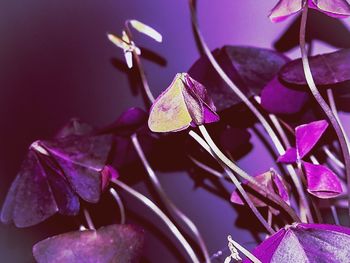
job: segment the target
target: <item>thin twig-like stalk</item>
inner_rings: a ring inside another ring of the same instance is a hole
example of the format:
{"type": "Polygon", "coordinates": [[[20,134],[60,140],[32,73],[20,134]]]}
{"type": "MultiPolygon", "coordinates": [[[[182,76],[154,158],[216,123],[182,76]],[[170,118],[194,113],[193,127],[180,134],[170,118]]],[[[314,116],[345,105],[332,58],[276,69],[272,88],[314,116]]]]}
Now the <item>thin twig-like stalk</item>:
{"type": "Polygon", "coordinates": [[[318,90],[314,81],[309,62],[307,54],[305,37],[306,33],[306,27],[308,11],[308,5],[306,4],[303,9],[302,14],[300,29],[300,35],[299,39],[302,61],[305,77],[310,90],[312,94],[328,118],[335,131],[339,141],[340,147],[342,151],[344,161],[347,180],[348,196],[348,213],[350,218],[350,163],[349,148],[347,142],[346,136],[337,118],[333,113],[331,109],[322,96],[318,90]]]}
{"type": "Polygon", "coordinates": [[[125,224],[126,218],[125,208],[121,199],[117,192],[114,188],[110,188],[109,191],[115,200],[118,205],[120,213],[120,218],[121,224],[125,224]]]}
{"type": "Polygon", "coordinates": [[[190,258],[191,258],[192,262],[198,263],[200,262],[197,256],[190,245],[178,229],[165,213],[155,204],[149,199],[145,196],[139,192],[130,187],[119,180],[113,178],[111,180],[114,184],[130,194],[131,195],[140,201],[149,208],[164,222],[174,235],[179,241],[186,251],[190,258]]]}
{"type": "Polygon", "coordinates": [[[170,212],[174,214],[183,221],[193,234],[196,238],[204,256],[206,262],[210,262],[210,256],[203,238],[198,229],[196,225],[178,208],[168,196],[162,186],[156,174],[149,163],[139,142],[136,134],[132,134],[131,138],[133,145],[147,172],[149,178],[150,178],[153,185],[161,199],[170,212]]]}
{"type": "MultiPolygon", "coordinates": [[[[144,91],[150,103],[152,103],[156,100],[155,99],[150,89],[147,79],[141,60],[139,56],[136,52],[137,51],[133,50],[133,57],[139,71],[144,91]]],[[[133,41],[133,36],[131,30],[129,26],[130,21],[128,19],[125,23],[125,31],[130,41],[133,41]]]]}
{"type": "Polygon", "coordinates": [[[83,213],[87,224],[89,229],[91,230],[95,230],[95,227],[91,217],[90,214],[86,208],[84,208],[83,213]]]}
{"type": "MultiPolygon", "coordinates": [[[[245,95],[232,81],[227,75],[218,63],[212,54],[204,39],[200,30],[194,4],[194,0],[189,0],[190,9],[192,22],[194,29],[199,41],[202,48],[205,54],[209,60],[211,64],[220,76],[225,82],[232,90],[246,105],[261,123],[264,128],[270,137],[277,150],[280,156],[286,152],[284,148],[278,137],[271,126],[265,118],[255,106],[245,95]]],[[[288,171],[296,188],[300,198],[301,199],[306,210],[309,218],[312,218],[311,214],[310,209],[304,194],[302,186],[293,168],[291,165],[285,165],[288,171]]]]}

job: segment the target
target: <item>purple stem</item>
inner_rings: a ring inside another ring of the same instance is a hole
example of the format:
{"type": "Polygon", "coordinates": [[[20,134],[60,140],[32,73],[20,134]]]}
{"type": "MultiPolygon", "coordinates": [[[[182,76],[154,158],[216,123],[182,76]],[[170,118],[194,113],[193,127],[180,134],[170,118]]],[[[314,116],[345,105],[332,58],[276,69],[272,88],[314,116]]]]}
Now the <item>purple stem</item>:
{"type": "Polygon", "coordinates": [[[345,171],[347,179],[348,197],[348,214],[350,218],[350,215],[350,162],[349,149],[347,143],[346,136],[344,133],[338,120],[333,113],[331,109],[322,96],[318,90],[314,81],[309,63],[308,57],[307,55],[305,38],[306,32],[306,26],[308,10],[308,5],[305,5],[303,9],[302,14],[300,29],[300,35],[299,40],[303,66],[305,77],[308,85],[312,94],[328,118],[335,131],[339,141],[343,156],[345,167],[345,171]]]}

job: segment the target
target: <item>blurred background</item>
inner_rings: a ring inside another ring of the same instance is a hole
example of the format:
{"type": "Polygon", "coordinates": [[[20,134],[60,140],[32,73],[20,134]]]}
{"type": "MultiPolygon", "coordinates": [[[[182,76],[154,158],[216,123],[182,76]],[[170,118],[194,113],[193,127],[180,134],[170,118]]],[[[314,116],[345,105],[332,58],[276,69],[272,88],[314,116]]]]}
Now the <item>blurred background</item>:
{"type": "MultiPolygon", "coordinates": [[[[135,33],[136,42],[144,52],[143,62],[152,91],[157,95],[167,87],[176,73],[187,71],[200,55],[193,34],[187,1],[137,0],[124,1],[112,0],[97,1],[93,0],[75,1],[14,0],[1,2],[0,7],[0,199],[1,205],[27,151],[28,147],[34,140],[49,138],[71,117],[77,117],[98,126],[103,126],[115,120],[121,112],[132,106],[145,107],[139,89],[135,89],[135,77],[125,68],[122,51],[111,44],[106,37],[107,32],[120,34],[126,19],[137,19],[153,27],[163,35],[163,43],[159,44],[144,36],[135,33]]],[[[258,1],[254,0],[223,0],[217,1],[199,0],[197,4],[199,20],[203,33],[211,49],[227,45],[244,45],[278,49],[293,58],[298,57],[296,16],[280,24],[272,24],[266,16],[277,1],[273,0],[258,1]]],[[[241,227],[238,220],[239,212],[228,201],[229,195],[224,198],[195,185],[195,181],[185,172],[174,171],[170,172],[158,172],[161,181],[169,195],[180,208],[195,222],[202,233],[212,255],[227,245],[227,235],[231,234],[235,240],[249,248],[255,247],[256,237],[245,227],[241,227]]],[[[78,228],[81,218],[68,218],[56,216],[41,224],[27,229],[17,229],[13,226],[0,225],[0,246],[1,262],[33,262],[31,248],[33,244],[49,236],[78,228]]],[[[126,194],[120,191],[127,207],[127,220],[142,225],[146,231],[146,245],[143,262],[187,262],[187,257],[166,228],[151,212],[126,194]]],[[[315,39],[313,53],[330,51],[350,45],[347,21],[339,22],[321,15],[316,15],[310,20],[312,25],[309,29],[315,39]]],[[[254,147],[250,152],[239,160],[239,164],[251,174],[257,174],[270,168],[275,164],[259,139],[254,136],[250,140],[254,147]]],[[[97,226],[118,220],[118,208],[105,195],[104,199],[108,212],[99,206],[89,208],[97,226]]],[[[154,194],[144,181],[139,181],[132,186],[153,198],[154,194]]],[[[256,228],[257,224],[245,209],[240,216],[253,224],[247,227],[256,228]]],[[[346,128],[350,128],[346,114],[342,114],[346,128]]],[[[232,191],[232,186],[227,186],[227,192],[232,191]]],[[[163,154],[171,154],[171,148],[163,154]]]]}

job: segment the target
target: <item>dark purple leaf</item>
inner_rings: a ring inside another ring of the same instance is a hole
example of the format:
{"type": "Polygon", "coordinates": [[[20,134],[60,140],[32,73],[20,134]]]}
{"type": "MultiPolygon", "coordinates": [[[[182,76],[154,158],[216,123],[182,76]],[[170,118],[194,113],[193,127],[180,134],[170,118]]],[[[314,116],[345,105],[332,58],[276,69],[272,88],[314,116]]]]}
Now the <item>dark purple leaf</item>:
{"type": "Polygon", "coordinates": [[[61,173],[54,174],[54,168],[45,163],[39,153],[31,149],[23,163],[19,172],[8,193],[1,212],[1,221],[5,223],[9,223],[13,221],[17,227],[26,227],[34,225],[43,221],[54,214],[58,211],[63,214],[72,215],[76,214],[79,210],[79,201],[63,177],[61,173]]]}
{"type": "Polygon", "coordinates": [[[111,149],[113,137],[110,135],[102,135],[98,136],[85,136],[87,137],[72,136],[66,137],[59,140],[49,141],[42,141],[41,144],[55,160],[64,173],[74,190],[81,198],[89,202],[98,202],[101,192],[102,181],[101,180],[101,173],[106,164],[109,153],[111,149]]]}
{"type": "MultiPolygon", "coordinates": [[[[310,57],[309,60],[311,69],[316,85],[330,85],[339,83],[350,80],[350,49],[344,49],[334,52],[310,57]]],[[[297,59],[286,64],[281,70],[279,74],[280,78],[284,81],[288,83],[302,85],[307,85],[306,81],[301,60],[302,59],[297,59]]]]}
{"type": "MultiPolygon", "coordinates": [[[[350,252],[349,248],[350,244],[350,229],[348,228],[338,226],[317,224],[294,224],[281,229],[254,249],[253,254],[264,263],[272,263],[318,262],[333,263],[338,262],[347,262],[350,256],[350,252]]],[[[243,261],[248,263],[248,260],[243,261]]]]}
{"type": "Polygon", "coordinates": [[[131,225],[110,225],[96,230],[89,230],[69,232],[48,238],[34,245],[33,250],[33,254],[38,263],[60,263],[62,262],[77,263],[85,262],[83,263],[110,263],[125,262],[134,263],[139,262],[144,244],[144,232],[138,227],[131,225]]]}
{"type": "Polygon", "coordinates": [[[276,114],[293,114],[299,112],[303,107],[306,103],[310,97],[308,92],[301,90],[293,89],[281,83],[277,76],[266,85],[262,91],[261,96],[261,104],[264,109],[271,113],[276,114]]]}
{"type": "MultiPolygon", "coordinates": [[[[289,59],[283,55],[271,50],[259,48],[238,46],[225,46],[220,49],[215,49],[212,53],[225,72],[231,79],[247,97],[251,97],[255,95],[259,95],[263,87],[276,76],[280,69],[289,59]]],[[[213,100],[219,112],[241,102],[241,101],[221,78],[211,65],[209,61],[206,57],[202,57],[188,70],[189,74],[195,79],[207,87],[208,93],[213,100]]]]}
{"type": "Polygon", "coordinates": [[[288,148],[284,154],[279,157],[277,161],[279,162],[286,163],[293,163],[297,161],[297,153],[295,148],[291,147],[292,148],[288,148]]]}
{"type": "Polygon", "coordinates": [[[338,196],[343,192],[342,190],[341,183],[337,175],[327,167],[323,165],[317,165],[306,162],[302,162],[304,167],[307,180],[307,188],[308,192],[318,197],[323,199],[332,198],[338,196]]]}
{"type": "Polygon", "coordinates": [[[317,121],[302,125],[298,126],[295,130],[296,140],[297,158],[301,159],[310,151],[319,140],[323,133],[324,133],[328,126],[328,122],[324,120],[319,120],[321,121],[317,121]]]}

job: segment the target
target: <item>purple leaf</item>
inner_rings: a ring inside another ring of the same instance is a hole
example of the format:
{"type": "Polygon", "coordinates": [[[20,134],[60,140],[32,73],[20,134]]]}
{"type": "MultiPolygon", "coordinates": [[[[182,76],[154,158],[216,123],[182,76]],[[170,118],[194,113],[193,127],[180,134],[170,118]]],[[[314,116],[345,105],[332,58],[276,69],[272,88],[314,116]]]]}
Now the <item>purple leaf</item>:
{"type": "Polygon", "coordinates": [[[149,128],[154,132],[174,132],[183,130],[187,128],[191,125],[195,126],[218,121],[219,117],[215,111],[216,109],[211,99],[207,94],[204,86],[190,77],[187,73],[178,73],[175,77],[170,86],[156,99],[151,108],[148,123],[149,128]]]}
{"type": "Polygon", "coordinates": [[[297,153],[298,159],[302,159],[314,146],[319,140],[322,135],[325,131],[327,129],[328,125],[327,121],[323,120],[319,120],[321,121],[317,121],[302,125],[298,126],[295,130],[296,136],[296,143],[297,153]]]}
{"type": "MultiPolygon", "coordinates": [[[[350,229],[348,228],[338,226],[317,224],[301,224],[294,224],[281,229],[276,233],[267,239],[254,249],[253,253],[262,263],[281,262],[285,263],[306,262],[348,262],[350,255],[350,250],[348,249],[350,245],[350,229]]],[[[248,263],[248,260],[243,261],[248,263]]]]}
{"type": "Polygon", "coordinates": [[[277,4],[271,11],[269,15],[270,20],[273,22],[279,22],[283,21],[290,16],[298,12],[302,9],[303,5],[302,6],[303,0],[280,0],[277,4]]]}
{"type": "Polygon", "coordinates": [[[325,166],[312,164],[307,162],[303,162],[304,167],[307,180],[307,188],[308,192],[320,198],[326,199],[327,198],[331,198],[335,197],[339,195],[343,192],[342,190],[341,183],[337,175],[325,166]]]}
{"type": "MultiPolygon", "coordinates": [[[[259,95],[263,87],[271,80],[275,77],[280,69],[289,59],[283,55],[271,50],[251,47],[233,46],[225,46],[220,49],[215,49],[212,53],[229,78],[233,81],[246,96],[250,98],[255,95],[259,95]]],[[[202,57],[194,63],[194,64],[188,71],[191,76],[207,87],[208,91],[219,111],[229,108],[241,102],[240,100],[226,83],[225,83],[214,69],[206,57],[202,57]]]]}
{"type": "Polygon", "coordinates": [[[309,99],[309,93],[302,90],[293,89],[288,87],[281,83],[277,76],[266,85],[262,91],[261,96],[261,104],[264,109],[271,113],[276,114],[293,114],[299,112],[304,106],[309,99]]]}
{"type": "Polygon", "coordinates": [[[350,7],[346,0],[305,0],[305,2],[302,0],[280,0],[277,4],[271,11],[269,17],[272,22],[279,22],[283,21],[290,16],[302,10],[303,6],[303,2],[308,4],[309,7],[315,9],[328,15],[332,17],[339,18],[344,18],[350,15],[350,7]]]}
{"type": "Polygon", "coordinates": [[[345,0],[309,0],[309,5],[310,7],[320,11],[332,17],[339,18],[345,18],[349,16],[350,16],[350,7],[349,3],[345,0]]]}
{"type": "MultiPolygon", "coordinates": [[[[350,49],[344,49],[334,52],[310,57],[309,60],[311,69],[316,85],[330,85],[339,83],[350,80],[350,49]]],[[[284,81],[288,83],[302,85],[307,85],[305,77],[301,59],[297,59],[286,64],[281,70],[279,74],[280,78],[284,81]]]]}
{"type": "Polygon", "coordinates": [[[78,213],[79,209],[79,200],[60,171],[50,163],[46,162],[43,156],[35,150],[30,149],[26,158],[22,164],[21,168],[8,193],[1,211],[1,221],[9,224],[12,220],[17,227],[26,227],[38,224],[54,214],[58,211],[62,214],[69,215],[74,215],[78,213]]]}
{"type": "Polygon", "coordinates": [[[134,263],[139,262],[144,244],[144,234],[142,230],[135,226],[131,225],[110,225],[96,230],[89,230],[69,232],[48,238],[34,245],[33,250],[33,254],[38,263],[59,263],[63,262],[78,263],[82,262],[89,263],[93,263],[97,262],[101,263],[120,262],[127,262],[134,263]]]}
{"type": "Polygon", "coordinates": [[[106,164],[109,153],[111,149],[113,136],[109,135],[102,135],[98,136],[93,136],[81,137],[71,136],[63,138],[59,140],[49,141],[42,141],[41,144],[49,153],[63,171],[66,177],[76,193],[83,199],[86,201],[95,203],[99,200],[101,192],[101,173],[106,164]]]}
{"type": "Polygon", "coordinates": [[[291,147],[292,148],[288,148],[284,154],[279,157],[277,161],[283,163],[295,163],[297,160],[297,153],[295,148],[291,147]]]}

